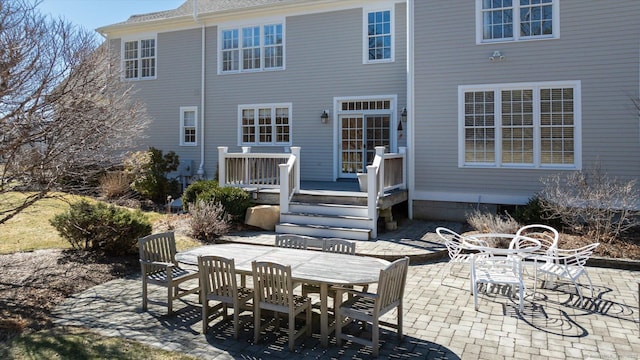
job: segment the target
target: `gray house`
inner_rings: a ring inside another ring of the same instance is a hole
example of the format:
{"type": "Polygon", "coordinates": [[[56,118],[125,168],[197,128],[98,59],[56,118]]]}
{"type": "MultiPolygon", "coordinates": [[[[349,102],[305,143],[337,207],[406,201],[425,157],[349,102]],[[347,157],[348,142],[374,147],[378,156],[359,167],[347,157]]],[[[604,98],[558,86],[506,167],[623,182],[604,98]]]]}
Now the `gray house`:
{"type": "Polygon", "coordinates": [[[633,0],[599,1],[584,0],[462,1],[435,2],[418,0],[407,2],[411,16],[409,45],[410,70],[409,89],[410,139],[409,148],[410,196],[414,217],[457,218],[471,204],[523,204],[541,188],[540,178],[554,173],[592,168],[596,162],[610,175],[627,180],[640,178],[640,127],[638,111],[631,100],[639,98],[640,76],[640,2],[633,0]]]}
{"type": "MultiPolygon", "coordinates": [[[[222,169],[226,180],[229,171],[220,166],[225,153],[273,153],[290,154],[300,148],[297,181],[339,182],[366,172],[380,153],[405,153],[405,165],[397,168],[411,217],[459,220],[470,207],[524,204],[541,187],[540,178],[553,173],[583,169],[597,162],[610,174],[627,179],[639,177],[640,123],[632,99],[640,97],[640,3],[636,0],[597,1],[587,0],[461,0],[443,1],[385,0],[188,0],[177,9],[131,17],[127,21],[98,29],[122,60],[125,81],[134,81],[154,121],[145,144],[177,153],[183,163],[182,175],[212,178],[222,169]]],[[[381,199],[386,189],[381,180],[371,180],[376,189],[367,191],[381,199]]]]}

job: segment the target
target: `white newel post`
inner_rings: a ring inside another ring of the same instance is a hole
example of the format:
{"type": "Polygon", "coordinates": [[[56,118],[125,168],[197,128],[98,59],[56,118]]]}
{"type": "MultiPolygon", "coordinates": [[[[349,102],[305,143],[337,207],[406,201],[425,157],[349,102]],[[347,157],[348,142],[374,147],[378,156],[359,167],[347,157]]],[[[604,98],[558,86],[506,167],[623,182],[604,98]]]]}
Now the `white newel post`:
{"type": "MultiPolygon", "coordinates": [[[[246,187],[247,186],[251,183],[249,182],[250,160],[248,156],[243,158],[243,167],[244,171],[243,178],[243,183],[246,187]]],[[[251,152],[251,147],[249,146],[243,146],[242,148],[241,146],[242,152],[242,154],[250,154],[251,152]]]]}
{"type": "Polygon", "coordinates": [[[402,189],[407,189],[407,165],[406,167],[407,161],[407,148],[405,147],[399,147],[399,153],[402,154],[402,189]]]}
{"type": "Polygon", "coordinates": [[[295,168],[295,181],[296,183],[294,185],[296,190],[294,191],[299,192],[300,190],[300,168],[301,164],[300,159],[300,152],[301,148],[299,147],[290,147],[292,155],[294,155],[296,160],[294,164],[295,168]]]}
{"type": "Polygon", "coordinates": [[[381,159],[378,172],[378,196],[382,197],[384,195],[385,181],[385,162],[384,158],[385,150],[385,146],[379,146],[375,147],[376,156],[379,156],[381,159]]]}
{"type": "Polygon", "coordinates": [[[288,213],[289,203],[289,186],[288,165],[286,164],[279,164],[280,180],[280,213],[288,213]]]}
{"type": "Polygon", "coordinates": [[[371,226],[372,229],[371,236],[373,239],[377,239],[377,197],[378,199],[377,179],[376,174],[377,170],[376,166],[371,165],[367,167],[367,190],[368,198],[367,202],[368,206],[368,217],[372,223],[371,226]]]}
{"type": "Polygon", "coordinates": [[[218,147],[218,178],[219,184],[221,187],[225,187],[226,183],[226,163],[225,158],[228,151],[228,147],[224,147],[220,146],[222,147],[218,147]]]}

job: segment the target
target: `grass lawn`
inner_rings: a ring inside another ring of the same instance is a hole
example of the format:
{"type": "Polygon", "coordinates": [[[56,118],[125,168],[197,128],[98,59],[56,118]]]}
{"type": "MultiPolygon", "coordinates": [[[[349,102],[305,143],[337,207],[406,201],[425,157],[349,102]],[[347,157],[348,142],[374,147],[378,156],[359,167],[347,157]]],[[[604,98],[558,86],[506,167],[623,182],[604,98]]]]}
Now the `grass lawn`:
{"type": "MultiPolygon", "coordinates": [[[[68,241],[59,236],[58,232],[50,225],[49,220],[57,214],[64,212],[69,208],[69,203],[76,202],[83,198],[90,201],[94,199],[73,195],[57,194],[59,197],[39,201],[16,216],[0,226],[0,254],[6,254],[23,251],[30,251],[42,249],[67,249],[71,247],[68,241]]],[[[179,250],[185,249],[199,245],[196,241],[184,236],[177,235],[177,246],[179,250]]],[[[0,196],[0,205],[18,202],[24,196],[16,193],[11,193],[0,196]]],[[[144,212],[152,223],[162,222],[168,215],[155,212],[144,212]]]]}
{"type": "MultiPolygon", "coordinates": [[[[0,341],[0,359],[151,359],[170,360],[195,359],[188,356],[151,347],[129,340],[101,336],[84,329],[66,328],[52,328],[44,330],[36,331],[29,330],[7,342],[0,341]]],[[[44,249],[67,249],[71,246],[66,239],[62,238],[49,222],[52,217],[67,210],[70,203],[78,201],[83,197],[61,194],[56,198],[41,200],[4,224],[0,224],[0,255],[44,249]]],[[[166,231],[166,225],[175,222],[170,215],[153,212],[144,212],[151,224],[164,226],[154,226],[154,232],[166,231]]],[[[13,316],[9,314],[7,319],[0,310],[0,330],[20,326],[20,315],[13,316]]],[[[201,244],[185,235],[176,234],[177,246],[181,251],[201,244]]],[[[0,211],[9,204],[19,202],[24,196],[17,193],[0,195],[0,211]]],[[[20,307],[24,309],[26,305],[22,303],[20,307]]],[[[95,201],[90,198],[84,198],[90,201],[95,201]]]]}
{"type": "Polygon", "coordinates": [[[178,353],[166,351],[144,345],[137,342],[118,338],[104,337],[83,329],[72,328],[58,329],[45,330],[17,337],[0,347],[0,358],[5,359],[123,359],[129,360],[144,359],[173,360],[191,360],[197,358],[178,353]]]}

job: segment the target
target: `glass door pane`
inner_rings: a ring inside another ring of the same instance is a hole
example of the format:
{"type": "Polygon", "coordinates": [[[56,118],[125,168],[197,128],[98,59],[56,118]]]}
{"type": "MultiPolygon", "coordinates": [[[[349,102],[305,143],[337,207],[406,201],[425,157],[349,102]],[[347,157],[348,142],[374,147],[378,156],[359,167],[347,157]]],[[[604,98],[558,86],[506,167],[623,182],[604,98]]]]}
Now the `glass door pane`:
{"type": "Polygon", "coordinates": [[[341,177],[355,177],[355,173],[364,172],[364,138],[363,117],[358,115],[352,116],[340,116],[341,132],[341,141],[340,145],[341,161],[340,167],[341,177]]]}
{"type": "Polygon", "coordinates": [[[376,115],[374,116],[366,116],[366,139],[364,140],[366,145],[366,162],[365,166],[372,164],[375,157],[375,146],[384,146],[386,147],[385,151],[388,152],[390,145],[390,115],[376,115]]]}

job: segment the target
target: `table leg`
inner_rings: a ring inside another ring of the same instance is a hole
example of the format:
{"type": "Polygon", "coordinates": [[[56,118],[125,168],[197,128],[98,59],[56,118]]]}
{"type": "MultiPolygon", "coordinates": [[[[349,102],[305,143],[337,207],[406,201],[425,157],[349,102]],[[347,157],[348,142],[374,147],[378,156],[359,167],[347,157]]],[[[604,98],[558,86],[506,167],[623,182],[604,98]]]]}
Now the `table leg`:
{"type": "Polygon", "coordinates": [[[321,305],[320,309],[321,331],[321,345],[326,348],[328,345],[329,328],[328,321],[328,283],[320,283],[320,295],[321,305]]]}

